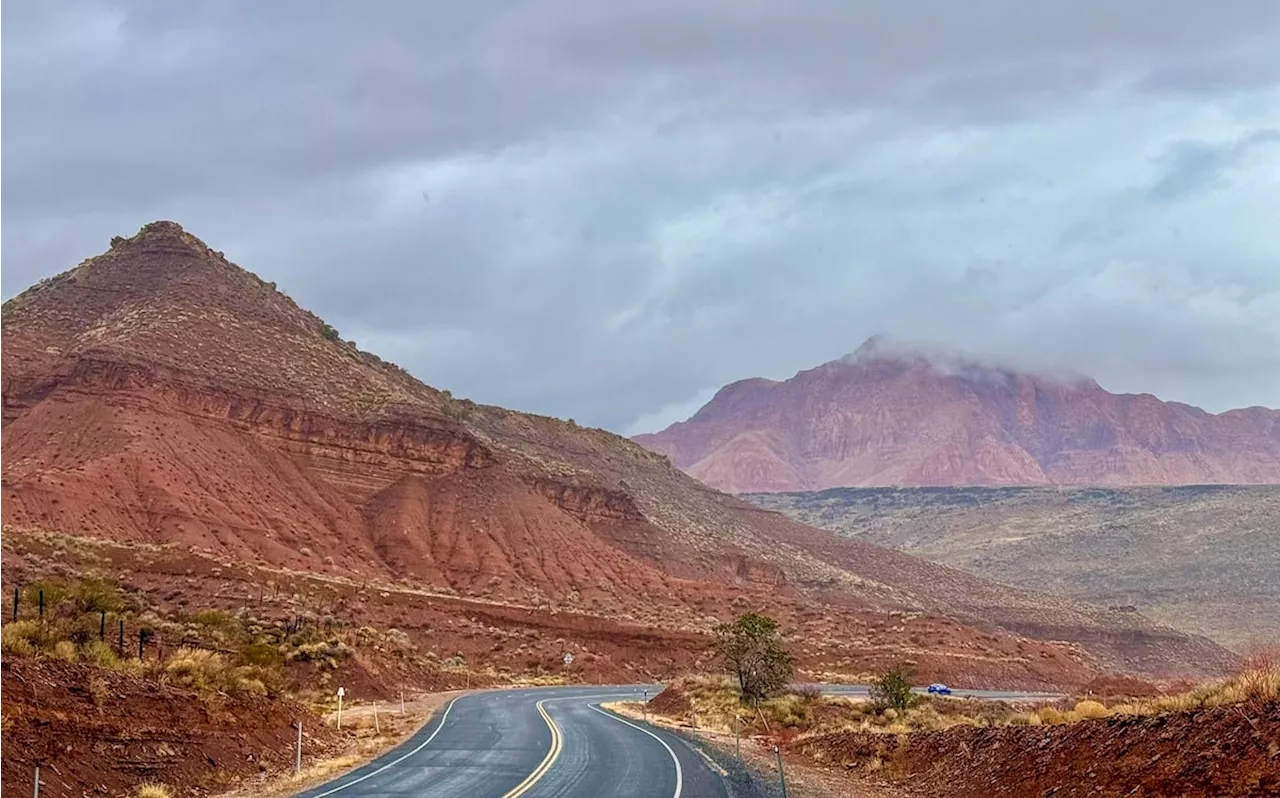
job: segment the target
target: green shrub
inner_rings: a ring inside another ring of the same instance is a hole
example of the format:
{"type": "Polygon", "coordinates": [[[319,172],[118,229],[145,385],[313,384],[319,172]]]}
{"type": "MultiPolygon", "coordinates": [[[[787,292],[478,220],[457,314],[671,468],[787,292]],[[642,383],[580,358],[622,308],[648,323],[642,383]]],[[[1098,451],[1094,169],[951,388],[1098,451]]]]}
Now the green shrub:
{"type": "Polygon", "coordinates": [[[239,661],[243,664],[264,667],[275,667],[282,663],[283,658],[277,647],[267,642],[259,640],[245,646],[240,650],[239,661]]]}
{"type": "Polygon", "coordinates": [[[321,327],[321,335],[327,340],[332,341],[336,341],[340,340],[340,334],[334,327],[327,323],[323,323],[321,327]]]}
{"type": "Polygon", "coordinates": [[[286,655],[286,661],[321,662],[331,665],[335,664],[336,660],[342,659],[350,654],[350,649],[340,641],[334,640],[305,643],[298,646],[286,655]]]}
{"type": "Polygon", "coordinates": [[[30,608],[30,612],[38,612],[41,592],[43,597],[46,618],[51,614],[70,596],[70,591],[67,585],[61,581],[51,580],[42,580],[24,587],[22,601],[24,607],[30,608]]]}
{"type": "Polygon", "coordinates": [[[191,616],[191,623],[197,626],[217,632],[221,632],[233,637],[242,630],[242,625],[237,617],[224,610],[210,608],[201,610],[191,616]]]}
{"type": "Polygon", "coordinates": [[[878,678],[870,687],[870,697],[874,706],[880,709],[892,708],[899,713],[904,712],[916,703],[919,698],[911,690],[911,677],[910,672],[904,665],[891,668],[878,678]]]}
{"type": "Polygon", "coordinates": [[[770,617],[746,612],[731,623],[721,624],[715,628],[712,649],[720,663],[730,675],[736,679],[742,700],[756,704],[766,698],[780,694],[786,687],[794,672],[791,658],[784,645],[777,621],[770,617]]]}
{"type": "Polygon", "coordinates": [[[83,614],[87,613],[120,612],[124,607],[124,600],[118,587],[109,581],[94,577],[89,577],[76,582],[69,591],[77,613],[83,614]]]}

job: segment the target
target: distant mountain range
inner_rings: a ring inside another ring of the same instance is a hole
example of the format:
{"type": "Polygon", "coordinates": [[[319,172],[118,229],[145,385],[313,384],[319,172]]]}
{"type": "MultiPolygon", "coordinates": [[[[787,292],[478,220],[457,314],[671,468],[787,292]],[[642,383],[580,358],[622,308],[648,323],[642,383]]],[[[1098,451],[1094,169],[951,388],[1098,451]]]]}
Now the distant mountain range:
{"type": "Polygon", "coordinates": [[[714,488],[733,493],[819,490],[836,487],[882,486],[1143,485],[1280,483],[1280,410],[1255,407],[1215,414],[1147,394],[1111,394],[1091,379],[1059,380],[976,363],[957,357],[940,357],[894,347],[877,337],[868,340],[856,352],[785,380],[747,379],[725,386],[690,419],[633,440],[670,458],[677,467],[714,488]]]}

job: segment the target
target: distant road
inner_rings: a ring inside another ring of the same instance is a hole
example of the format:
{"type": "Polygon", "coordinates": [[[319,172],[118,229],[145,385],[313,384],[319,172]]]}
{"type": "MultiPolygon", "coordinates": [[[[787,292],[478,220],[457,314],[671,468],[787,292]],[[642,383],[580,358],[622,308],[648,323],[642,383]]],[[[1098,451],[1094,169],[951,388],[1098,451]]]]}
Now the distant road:
{"type": "MultiPolygon", "coordinates": [[[[1063,697],[1063,693],[979,690],[952,688],[951,698],[973,698],[997,701],[1018,702],[1051,701],[1063,697]]],[[[838,696],[861,697],[865,698],[869,696],[870,687],[866,685],[818,685],[824,694],[838,696]]],[[[912,690],[917,693],[927,695],[927,688],[919,687],[912,690]]]]}
{"type": "MultiPolygon", "coordinates": [[[[619,717],[600,708],[600,703],[642,699],[644,689],[652,698],[664,685],[644,685],[560,687],[487,691],[461,696],[444,707],[423,729],[397,748],[361,768],[321,786],[299,794],[300,798],[371,796],[419,796],[423,798],[547,798],[552,795],[564,798],[729,798],[726,788],[715,768],[681,738],[661,728],[619,717]]],[[[1054,694],[993,691],[955,690],[954,696],[1016,701],[1057,698],[1054,694]]],[[[823,692],[830,695],[867,696],[867,685],[821,685],[823,692]]]]}

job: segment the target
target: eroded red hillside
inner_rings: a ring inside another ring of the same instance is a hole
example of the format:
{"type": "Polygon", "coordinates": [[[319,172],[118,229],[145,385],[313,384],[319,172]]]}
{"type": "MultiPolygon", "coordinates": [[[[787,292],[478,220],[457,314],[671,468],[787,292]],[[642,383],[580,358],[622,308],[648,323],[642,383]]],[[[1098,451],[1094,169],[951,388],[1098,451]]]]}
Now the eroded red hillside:
{"type": "MultiPolygon", "coordinates": [[[[170,222],[156,222],[102,254],[5,302],[3,314],[3,517],[7,535],[20,528],[102,538],[134,546],[179,546],[223,562],[292,572],[542,612],[572,612],[701,635],[738,608],[765,607],[795,627],[814,669],[852,663],[849,646],[872,647],[878,658],[915,658],[934,672],[955,674],[962,664],[1024,684],[1077,683],[1100,668],[1166,675],[1214,673],[1232,665],[1232,656],[1207,641],[1155,626],[1135,614],[1110,613],[1004,586],[788,521],[705,487],[672,467],[667,459],[602,430],[453,399],[341,339],[317,317],[170,222]],[[938,621],[927,627],[869,621],[894,612],[938,621]]],[[[172,577],[151,574],[143,556],[115,577],[141,584],[172,577]]]]}
{"type": "Polygon", "coordinates": [[[886,349],[874,338],[852,355],[797,374],[785,382],[752,379],[728,385],[690,419],[653,434],[636,436],[636,442],[670,457],[679,468],[709,485],[731,493],[778,492],[866,486],[1239,484],[1280,483],[1280,410],[1251,408],[1215,414],[1148,395],[1113,395],[1091,380],[1066,382],[957,361],[940,364],[925,357],[886,349]]]}

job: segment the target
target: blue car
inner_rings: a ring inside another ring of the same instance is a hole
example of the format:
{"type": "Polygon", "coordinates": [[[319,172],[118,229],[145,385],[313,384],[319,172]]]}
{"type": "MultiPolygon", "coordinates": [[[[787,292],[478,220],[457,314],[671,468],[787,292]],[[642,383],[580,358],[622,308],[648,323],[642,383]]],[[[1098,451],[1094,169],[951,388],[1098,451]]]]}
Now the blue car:
{"type": "Polygon", "coordinates": [[[944,684],[938,683],[933,683],[927,689],[928,694],[948,695],[952,694],[952,690],[944,684]]]}

